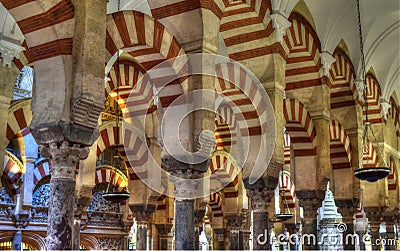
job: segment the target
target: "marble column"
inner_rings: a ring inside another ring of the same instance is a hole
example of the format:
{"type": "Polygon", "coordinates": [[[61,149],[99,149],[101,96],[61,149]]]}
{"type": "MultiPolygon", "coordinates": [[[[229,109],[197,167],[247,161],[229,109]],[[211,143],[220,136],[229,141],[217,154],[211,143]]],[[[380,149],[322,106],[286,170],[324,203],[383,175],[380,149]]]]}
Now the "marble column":
{"type": "Polygon", "coordinates": [[[317,211],[321,204],[321,200],[314,198],[310,199],[299,199],[300,203],[300,204],[303,208],[304,219],[303,220],[303,236],[307,236],[307,238],[305,238],[303,243],[305,250],[318,250],[318,243],[317,220],[317,211]]]}
{"type": "Polygon", "coordinates": [[[174,173],[171,179],[175,185],[175,250],[195,250],[195,210],[194,206],[198,187],[198,183],[190,173],[184,173],[180,172],[178,173],[174,173]]]}
{"type": "Polygon", "coordinates": [[[50,184],[50,194],[46,243],[47,250],[55,250],[72,249],[72,234],[74,227],[75,186],[76,165],[80,159],[85,159],[88,155],[89,151],[87,147],[80,148],[79,145],[70,146],[69,142],[65,141],[61,143],[52,142],[49,146],[41,146],[40,149],[42,156],[51,159],[52,166],[50,184]]]}
{"type": "Polygon", "coordinates": [[[22,250],[22,234],[21,230],[18,230],[14,235],[12,242],[12,250],[22,250]]]}
{"type": "Polygon", "coordinates": [[[147,227],[147,223],[145,222],[139,222],[137,226],[137,236],[136,249],[139,250],[146,250],[147,240],[147,234],[148,230],[147,227]]]}
{"type": "Polygon", "coordinates": [[[229,250],[241,250],[239,243],[240,235],[240,230],[244,228],[245,224],[245,216],[241,214],[242,215],[229,215],[224,217],[225,228],[225,232],[228,232],[228,237],[227,241],[229,245],[227,245],[229,250]]]}
{"type": "Polygon", "coordinates": [[[147,249],[148,239],[148,225],[149,219],[156,209],[156,205],[154,204],[130,204],[129,207],[131,210],[136,220],[137,224],[137,241],[136,246],[137,250],[145,250],[147,249]]]}
{"type": "Polygon", "coordinates": [[[168,235],[171,231],[173,224],[169,223],[166,223],[162,224],[156,224],[156,226],[159,236],[159,250],[168,250],[168,241],[169,237],[168,235]]]}
{"type": "Polygon", "coordinates": [[[224,233],[224,229],[214,229],[213,240],[213,249],[216,250],[225,250],[224,233]]]}
{"type": "Polygon", "coordinates": [[[254,188],[252,189],[247,189],[247,195],[250,199],[251,207],[253,211],[253,250],[264,250],[268,249],[270,243],[269,238],[269,224],[268,203],[271,199],[273,195],[273,190],[265,188],[254,188]]]}
{"type": "Polygon", "coordinates": [[[379,232],[381,221],[383,216],[382,209],[379,207],[364,207],[365,212],[368,219],[369,225],[370,226],[369,231],[368,231],[371,236],[372,250],[380,250],[380,246],[378,245],[374,245],[375,243],[379,243],[381,242],[376,240],[380,239],[380,236],[379,232]]]}
{"type": "Polygon", "coordinates": [[[88,187],[81,187],[79,194],[76,200],[74,212],[74,224],[72,240],[73,250],[79,250],[80,248],[80,235],[81,229],[82,215],[87,214],[87,208],[91,201],[92,195],[92,190],[88,187]]]}

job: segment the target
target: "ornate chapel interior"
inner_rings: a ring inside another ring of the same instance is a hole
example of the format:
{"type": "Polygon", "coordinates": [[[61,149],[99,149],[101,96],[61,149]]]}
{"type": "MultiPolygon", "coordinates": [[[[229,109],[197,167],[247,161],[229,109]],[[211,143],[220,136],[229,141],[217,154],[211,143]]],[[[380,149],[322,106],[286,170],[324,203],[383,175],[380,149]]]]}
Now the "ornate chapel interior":
{"type": "Polygon", "coordinates": [[[399,166],[400,148],[399,100],[400,90],[400,2],[395,0],[125,0],[0,0],[0,159],[3,163],[0,173],[0,250],[292,250],[399,250],[400,228],[399,166]],[[343,241],[331,242],[323,236],[330,234],[343,241]],[[364,241],[354,242],[346,240],[348,236],[364,241]]]}

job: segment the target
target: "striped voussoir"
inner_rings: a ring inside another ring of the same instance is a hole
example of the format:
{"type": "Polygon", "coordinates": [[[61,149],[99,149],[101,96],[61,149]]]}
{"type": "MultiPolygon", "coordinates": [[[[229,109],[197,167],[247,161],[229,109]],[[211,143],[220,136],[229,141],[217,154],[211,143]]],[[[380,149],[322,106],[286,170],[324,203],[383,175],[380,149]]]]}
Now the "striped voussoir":
{"type": "Polygon", "coordinates": [[[331,92],[330,96],[331,104],[331,109],[354,106],[357,101],[358,104],[358,94],[356,86],[354,82],[355,78],[355,73],[354,68],[351,61],[343,50],[337,48],[334,53],[335,61],[331,66],[330,73],[330,85],[329,85],[331,92]]]}
{"type": "MultiPolygon", "coordinates": [[[[137,135],[127,128],[122,133],[122,124],[117,128],[114,121],[102,124],[100,128],[100,135],[96,142],[97,146],[96,151],[97,158],[106,149],[110,147],[119,145],[123,145],[125,147],[119,147],[119,154],[125,163],[126,166],[134,168],[143,167],[147,161],[148,157],[148,153],[146,143],[137,135]],[[117,144],[117,135],[119,138],[119,144],[117,144]]],[[[138,171],[140,174],[141,172],[139,169],[138,171]]]]}
{"type": "Polygon", "coordinates": [[[363,152],[363,167],[366,168],[374,168],[378,166],[378,159],[377,154],[375,148],[372,144],[371,141],[368,141],[367,144],[364,145],[363,152]]]}
{"type": "Polygon", "coordinates": [[[12,195],[19,194],[20,192],[21,180],[22,173],[24,168],[22,163],[15,155],[10,152],[6,150],[5,153],[4,158],[3,177],[5,177],[10,186],[12,194],[12,195]]]}
{"type": "Polygon", "coordinates": [[[103,183],[107,184],[111,182],[111,184],[115,186],[115,187],[118,191],[127,190],[128,186],[128,179],[124,173],[114,167],[105,165],[97,167],[95,175],[95,185],[103,183]]]}
{"type": "Polygon", "coordinates": [[[397,186],[396,176],[397,174],[395,165],[392,157],[391,156],[389,163],[390,173],[388,177],[388,190],[396,190],[397,186]]]}
{"type": "Polygon", "coordinates": [[[321,85],[321,76],[323,76],[323,71],[319,53],[320,53],[321,49],[320,43],[317,35],[311,26],[303,17],[293,12],[289,18],[292,23],[291,27],[287,31],[284,40],[283,46],[287,56],[286,63],[285,79],[286,83],[286,91],[296,90],[302,88],[317,86],[321,85]]]}
{"type": "Polygon", "coordinates": [[[157,109],[153,106],[149,106],[152,100],[153,94],[152,86],[144,83],[143,81],[137,82],[143,77],[144,73],[133,61],[124,60],[123,62],[119,61],[119,65],[115,64],[111,69],[108,76],[110,80],[106,82],[105,91],[106,96],[110,95],[112,97],[117,101],[122,111],[124,117],[139,116],[154,112],[157,109]],[[129,97],[131,109],[127,109],[127,101],[129,97]],[[133,114],[129,114],[128,110],[130,110],[133,114]]]}
{"type": "Polygon", "coordinates": [[[290,136],[292,146],[293,146],[295,156],[312,156],[316,154],[315,139],[316,133],[311,117],[308,112],[305,108],[304,105],[297,100],[293,99],[284,100],[283,110],[286,123],[285,127],[290,136]]]}
{"type": "Polygon", "coordinates": [[[272,21],[270,17],[271,10],[270,1],[247,1],[240,2],[238,1],[229,3],[225,8],[221,19],[220,30],[230,58],[243,64],[257,74],[259,72],[254,69],[259,69],[261,64],[267,67],[269,59],[264,56],[273,54],[271,43],[269,38],[274,30],[272,26],[272,21]]]}
{"type": "Polygon", "coordinates": [[[238,175],[240,172],[240,168],[236,165],[236,161],[232,158],[228,152],[224,151],[215,151],[210,158],[210,170],[212,175],[212,179],[216,179],[220,182],[222,187],[224,187],[224,191],[225,195],[228,194],[228,197],[237,197],[238,191],[238,175]]]}
{"type": "Polygon", "coordinates": [[[291,142],[290,138],[289,133],[285,132],[284,135],[284,166],[286,170],[290,170],[290,166],[291,150],[291,142]]]}
{"type": "Polygon", "coordinates": [[[330,156],[332,167],[333,169],[350,168],[352,165],[351,153],[350,140],[342,125],[336,120],[331,120],[329,133],[330,139],[330,156]]]}
{"type": "Polygon", "coordinates": [[[234,120],[233,111],[228,107],[220,107],[217,112],[220,116],[217,116],[215,121],[216,129],[215,131],[216,145],[218,149],[223,149],[229,152],[232,146],[237,144],[236,143],[236,128],[234,127],[235,123],[235,122],[231,120],[234,120]]]}
{"type": "Polygon", "coordinates": [[[285,201],[286,205],[290,208],[294,208],[296,205],[296,201],[295,186],[293,182],[292,182],[290,178],[290,174],[288,171],[284,171],[280,173],[279,180],[279,191],[281,195],[285,201]]]}
{"type": "Polygon", "coordinates": [[[210,199],[209,203],[212,213],[213,218],[219,217],[223,217],[222,206],[222,198],[220,193],[213,193],[210,195],[210,199]]]}
{"type": "Polygon", "coordinates": [[[26,100],[21,100],[13,102],[12,103],[8,111],[7,125],[6,134],[6,142],[10,142],[12,140],[17,136],[19,137],[23,137],[31,131],[22,129],[28,128],[31,122],[32,118],[32,112],[30,108],[31,106],[31,98],[26,100]]]}
{"type": "MultiPolygon", "coordinates": [[[[373,124],[380,123],[384,122],[384,119],[381,112],[382,112],[381,105],[380,106],[381,91],[380,86],[376,78],[372,74],[368,73],[366,76],[367,92],[367,96],[366,100],[368,103],[368,118],[369,122],[373,124]]],[[[364,108],[363,113],[364,117],[363,121],[365,124],[365,117],[366,111],[364,108]]]]}
{"type": "MultiPolygon", "coordinates": [[[[130,55],[144,71],[148,72],[151,80],[146,77],[145,79],[139,79],[144,83],[137,83],[135,89],[139,90],[152,87],[143,87],[141,86],[150,84],[159,92],[158,96],[162,107],[167,107],[179,96],[183,93],[177,74],[183,69],[185,64],[175,63],[174,57],[182,56],[186,55],[175,37],[159,22],[153,18],[136,11],[121,11],[107,15],[107,29],[106,36],[107,62],[118,50],[122,50],[130,55]],[[163,64],[151,73],[150,69],[167,60],[171,60],[167,63],[163,64]]],[[[133,116],[143,114],[142,110],[138,111],[135,107],[136,98],[132,98],[132,105],[129,98],[126,105],[129,112],[128,116],[133,116]]]]}
{"type": "MultiPolygon", "coordinates": [[[[26,43],[29,51],[24,52],[26,58],[28,62],[32,62],[50,59],[59,56],[72,54],[72,40],[74,28],[74,8],[71,0],[49,1],[45,4],[38,1],[28,0],[0,0],[3,5],[12,15],[26,39],[26,43]]],[[[17,61],[15,65],[19,66],[22,61],[17,61]]],[[[60,58],[60,63],[62,63],[60,58]]]]}
{"type": "Polygon", "coordinates": [[[33,180],[34,178],[34,184],[36,185],[45,177],[50,175],[51,163],[50,161],[43,159],[43,161],[38,162],[35,166],[34,171],[34,175],[33,180]]]}
{"type": "Polygon", "coordinates": [[[218,78],[219,85],[216,85],[216,92],[224,97],[224,104],[234,110],[229,115],[235,118],[225,118],[226,121],[236,122],[236,124],[227,124],[231,128],[238,127],[242,136],[256,136],[264,134],[266,130],[267,113],[265,100],[261,91],[258,87],[256,81],[253,76],[249,74],[246,70],[237,64],[230,63],[216,64],[216,74],[218,78]]]}

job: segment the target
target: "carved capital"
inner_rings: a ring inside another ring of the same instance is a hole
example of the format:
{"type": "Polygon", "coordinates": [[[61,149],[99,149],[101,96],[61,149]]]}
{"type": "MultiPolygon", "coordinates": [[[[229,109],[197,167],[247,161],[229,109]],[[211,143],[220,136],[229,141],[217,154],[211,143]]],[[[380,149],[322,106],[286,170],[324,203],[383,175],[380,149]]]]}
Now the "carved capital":
{"type": "Polygon", "coordinates": [[[195,225],[198,226],[202,226],[203,220],[203,219],[205,215],[206,210],[196,210],[195,213],[195,225]]]}
{"type": "Polygon", "coordinates": [[[246,219],[244,215],[238,215],[240,216],[234,215],[230,216],[225,216],[224,219],[225,224],[225,228],[232,232],[232,231],[237,232],[244,229],[246,224],[246,219]]]}
{"type": "Polygon", "coordinates": [[[164,224],[155,224],[159,234],[162,236],[167,236],[170,232],[173,226],[173,224],[171,223],[166,223],[164,224]]]}
{"type": "Polygon", "coordinates": [[[180,171],[186,171],[190,169],[194,171],[201,172],[206,172],[209,166],[209,158],[206,158],[206,160],[201,162],[199,162],[200,160],[193,155],[187,155],[176,156],[177,158],[173,156],[168,155],[162,156],[162,166],[165,170],[169,172],[180,171]]]}
{"type": "Polygon", "coordinates": [[[283,44],[283,37],[286,33],[286,29],[290,27],[291,26],[291,22],[283,15],[279,12],[278,11],[274,11],[270,16],[272,20],[273,28],[275,29],[276,33],[276,38],[279,43],[283,44]]]}
{"type": "Polygon", "coordinates": [[[355,80],[355,84],[357,91],[358,95],[358,99],[362,102],[366,101],[365,100],[364,98],[365,84],[364,79],[357,79],[355,80]]]}
{"type": "Polygon", "coordinates": [[[332,54],[326,51],[320,53],[321,62],[323,67],[324,72],[324,76],[328,77],[329,76],[329,72],[331,68],[331,65],[335,62],[335,58],[332,55],[332,54]]]}
{"type": "Polygon", "coordinates": [[[390,108],[391,108],[391,104],[386,100],[382,98],[380,99],[380,103],[382,110],[382,114],[385,120],[387,120],[388,113],[390,108]]]}
{"type": "Polygon", "coordinates": [[[307,220],[308,219],[316,219],[317,215],[318,208],[321,207],[322,200],[315,197],[311,197],[313,198],[299,198],[299,205],[304,208],[303,209],[304,218],[307,220]]]}
{"type": "Polygon", "coordinates": [[[264,188],[262,189],[246,189],[247,195],[250,198],[251,202],[251,208],[256,212],[266,212],[268,209],[268,204],[271,200],[271,199],[274,195],[274,190],[272,189],[264,188]]]}
{"type": "Polygon", "coordinates": [[[198,185],[200,181],[201,180],[195,179],[199,177],[198,174],[194,174],[193,172],[175,172],[170,176],[170,180],[175,184],[175,192],[176,200],[191,199],[195,199],[197,196],[199,191],[198,190],[198,185]]]}
{"type": "Polygon", "coordinates": [[[137,221],[139,225],[147,227],[147,224],[148,220],[152,215],[155,212],[157,205],[153,204],[129,204],[129,207],[137,221]]]}
{"type": "Polygon", "coordinates": [[[61,143],[53,142],[48,145],[40,145],[40,151],[43,157],[51,159],[53,166],[51,170],[52,178],[75,178],[76,168],[76,164],[82,159],[88,158],[89,151],[89,147],[80,147],[80,145],[72,145],[71,147],[68,141],[64,141],[61,143]]]}
{"type": "Polygon", "coordinates": [[[11,67],[11,63],[14,58],[19,58],[20,51],[21,52],[25,50],[25,48],[14,43],[7,41],[3,39],[0,39],[0,52],[2,59],[2,66],[4,67],[6,66],[11,67]]]}

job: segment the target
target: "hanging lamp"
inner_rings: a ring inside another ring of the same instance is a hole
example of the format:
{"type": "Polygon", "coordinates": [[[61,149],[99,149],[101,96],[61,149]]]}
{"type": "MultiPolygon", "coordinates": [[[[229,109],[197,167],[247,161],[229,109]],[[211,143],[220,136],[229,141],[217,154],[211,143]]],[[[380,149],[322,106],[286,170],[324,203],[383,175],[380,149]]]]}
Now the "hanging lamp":
{"type": "MultiPolygon", "coordinates": [[[[114,170],[109,180],[106,192],[102,194],[103,199],[114,203],[118,203],[129,199],[130,194],[127,188],[119,192],[115,187],[116,186],[111,186],[111,183],[114,184],[114,180],[117,172],[120,171],[124,176],[126,171],[126,178],[128,173],[124,165],[121,161],[118,152],[120,142],[119,137],[120,130],[119,129],[119,114],[116,114],[116,140],[115,153],[113,157],[113,162],[112,166],[114,170]]],[[[119,67],[119,61],[120,53],[118,49],[117,56],[117,67],[119,67]]],[[[119,83],[117,83],[117,91],[116,89],[117,94],[116,96],[118,100],[119,96],[119,83]]],[[[120,0],[118,0],[118,13],[120,10],[120,0]]],[[[119,104],[117,100],[117,105],[119,104]]]]}
{"type": "Polygon", "coordinates": [[[368,107],[367,94],[366,73],[365,58],[364,58],[362,33],[360,7],[359,0],[357,0],[357,5],[358,23],[360,44],[361,62],[361,68],[362,80],[364,84],[364,88],[363,92],[365,103],[365,122],[363,135],[362,142],[362,151],[363,151],[359,160],[359,167],[354,170],[354,176],[359,179],[371,182],[375,182],[379,180],[387,177],[390,173],[390,169],[389,169],[377,140],[370,123],[368,120],[368,107]],[[383,161],[383,166],[375,167],[371,167],[368,162],[369,162],[368,155],[365,159],[364,156],[368,154],[372,143],[369,138],[368,133],[370,129],[378,155],[383,161]],[[364,158],[367,162],[364,168],[364,158]]]}
{"type": "MultiPolygon", "coordinates": [[[[283,206],[283,210],[281,212],[283,213],[276,214],[275,217],[277,220],[286,221],[292,218],[293,217],[293,213],[290,210],[285,194],[284,190],[279,188],[279,198],[282,198],[282,205],[280,202],[279,204],[283,206]]],[[[279,179],[283,179],[283,176],[286,171],[282,168],[279,179]]]]}

